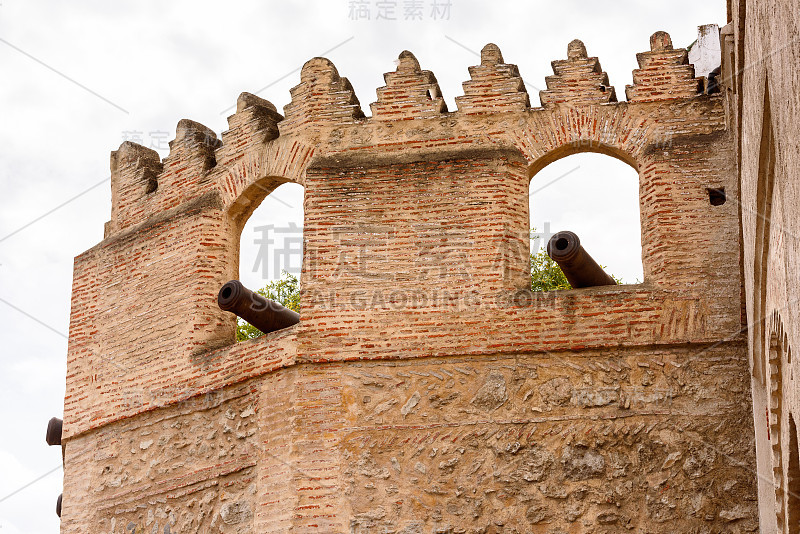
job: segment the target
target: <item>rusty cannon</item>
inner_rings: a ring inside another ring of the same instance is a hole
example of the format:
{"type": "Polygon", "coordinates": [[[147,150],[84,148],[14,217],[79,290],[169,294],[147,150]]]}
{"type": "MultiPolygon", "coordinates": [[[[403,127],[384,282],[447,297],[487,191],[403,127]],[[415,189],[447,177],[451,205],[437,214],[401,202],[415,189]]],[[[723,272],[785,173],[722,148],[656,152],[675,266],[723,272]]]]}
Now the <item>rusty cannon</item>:
{"type": "Polygon", "coordinates": [[[53,446],[62,444],[62,438],[63,420],[56,417],[52,417],[48,422],[46,433],[46,441],[48,445],[53,446]]]}
{"type": "MultiPolygon", "coordinates": [[[[46,443],[51,446],[62,445],[63,420],[53,416],[48,422],[46,433],[46,443]]],[[[60,494],[57,499],[56,508],[56,513],[59,518],[61,517],[62,501],[63,494],[60,494]]],[[[62,446],[62,465],[63,466],[65,450],[62,446]]]]}
{"type": "Polygon", "coordinates": [[[295,325],[301,320],[298,313],[246,288],[239,280],[231,280],[222,286],[218,295],[218,305],[222,310],[231,312],[243,319],[263,332],[268,333],[295,325]]]}
{"type": "Polygon", "coordinates": [[[553,235],[546,246],[547,253],[559,266],[573,288],[581,288],[610,285],[616,285],[615,280],[605,272],[602,268],[585,250],[581,245],[578,237],[575,233],[568,231],[562,231],[553,235]]]}

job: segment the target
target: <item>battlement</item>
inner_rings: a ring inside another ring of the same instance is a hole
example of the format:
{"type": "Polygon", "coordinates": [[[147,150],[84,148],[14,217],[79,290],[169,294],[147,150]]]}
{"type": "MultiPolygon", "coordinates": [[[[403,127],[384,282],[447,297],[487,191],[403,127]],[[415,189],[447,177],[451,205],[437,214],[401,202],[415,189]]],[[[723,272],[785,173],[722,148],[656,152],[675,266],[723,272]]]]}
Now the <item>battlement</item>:
{"type": "Polygon", "coordinates": [[[339,124],[350,124],[364,116],[357,98],[349,81],[345,78],[340,77],[336,68],[327,58],[314,58],[306,63],[301,70],[301,83],[291,89],[292,101],[284,109],[286,120],[279,126],[282,135],[307,128],[311,130],[316,126],[331,126],[339,124]]]}
{"type": "MultiPolygon", "coordinates": [[[[616,94],[596,57],[588,57],[585,45],[578,39],[568,44],[567,59],[552,61],[554,75],[546,78],[548,89],[540,92],[542,107],[532,107],[517,65],[505,63],[499,47],[490,43],[481,51],[481,64],[469,68],[470,80],[463,83],[464,94],[456,97],[457,110],[449,113],[432,71],[424,70],[410,51],[400,53],[396,70],[385,74],[386,85],[377,89],[378,100],[370,105],[372,116],[366,118],[349,80],[340,76],[334,64],[325,58],[313,58],[302,67],[300,84],[291,89],[292,99],[281,116],[270,102],[244,92],[237,102],[237,111],[229,120],[229,130],[218,140],[215,133],[201,124],[187,120],[180,121],[167,158],[161,164],[153,151],[144,156],[124,156],[134,158],[116,171],[115,154],[132,151],[129,141],[111,156],[116,193],[107,235],[122,230],[201,194],[210,181],[216,166],[227,169],[237,158],[246,157],[246,143],[283,145],[283,138],[291,137],[307,146],[314,146],[317,154],[360,149],[357,142],[346,148],[342,139],[330,134],[346,127],[361,126],[364,136],[391,136],[394,121],[418,121],[444,119],[468,122],[471,115],[496,115],[498,120],[513,112],[528,120],[542,109],[558,105],[581,106],[596,104],[628,105],[617,101],[616,94]]],[[[673,49],[669,34],[658,32],[651,37],[651,50],[637,55],[640,67],[633,74],[634,83],[625,89],[630,104],[675,99],[696,98],[702,95],[702,84],[688,63],[686,49],[673,49]]],[[[444,136],[445,128],[429,125],[427,129],[440,130],[444,136]]],[[[147,150],[140,146],[135,154],[145,154],[147,150]]]]}
{"type": "Polygon", "coordinates": [[[530,99],[516,65],[504,63],[502,54],[498,46],[493,44],[488,44],[481,50],[481,64],[469,68],[471,80],[463,83],[464,95],[456,97],[456,102],[459,112],[469,114],[516,111],[523,111],[530,107],[530,99]]]}
{"type": "Polygon", "coordinates": [[[437,80],[431,71],[422,70],[416,57],[410,51],[403,51],[398,58],[397,71],[383,75],[387,85],[377,89],[378,101],[371,105],[374,120],[392,121],[397,120],[409,120],[417,118],[434,118],[447,111],[437,80]]]}
{"type": "Polygon", "coordinates": [[[633,71],[634,84],[626,86],[626,95],[629,101],[648,101],[669,100],[677,98],[686,98],[702,92],[702,79],[695,77],[694,67],[689,64],[687,50],[682,48],[674,49],[669,35],[665,32],[657,32],[650,37],[650,51],[637,54],[637,60],[640,68],[633,71]]]}
{"type": "Polygon", "coordinates": [[[540,97],[543,105],[571,102],[576,103],[608,103],[617,101],[614,88],[609,85],[608,75],[602,70],[597,57],[587,57],[586,48],[582,41],[575,39],[568,46],[568,59],[553,61],[552,65],[555,75],[545,78],[548,90],[540,92],[540,97]]]}
{"type": "MultiPolygon", "coordinates": [[[[695,453],[670,434],[679,431],[713,440],[721,424],[747,440],[746,364],[741,325],[738,192],[733,143],[725,128],[725,95],[704,95],[683,50],[673,48],[667,33],[655,33],[620,103],[598,61],[578,39],[568,44],[566,59],[555,61],[539,106],[533,108],[518,66],[506,62],[497,45],[486,45],[449,112],[436,79],[408,50],[401,53],[366,117],[349,81],[324,57],[305,63],[282,116],[268,100],[243,92],[222,136],[191,120],[179,121],[167,158],[128,142],[111,155],[112,212],[104,240],[75,259],[63,436],[66,445],[65,532],[107,531],[177,510],[175,532],[210,531],[214,525],[261,532],[431,532],[492,532],[501,511],[507,527],[526,532],[538,513],[531,504],[563,487],[587,496],[585,525],[621,523],[632,530],[655,523],[647,499],[658,490],[688,510],[697,500],[681,486],[651,489],[651,474],[695,453]],[[543,293],[530,291],[529,196],[539,170],[561,157],[593,151],[620,159],[638,172],[643,274],[642,283],[543,293]],[[305,186],[300,323],[254,340],[235,344],[235,316],[218,308],[216,295],[224,282],[237,277],[241,229],[261,200],[287,181],[305,186]],[[492,513],[465,513],[461,486],[504,496],[492,513]],[[518,447],[546,467],[530,485],[529,475],[509,474],[518,447]],[[424,492],[436,514],[387,503],[387,494],[418,495],[424,492]],[[613,445],[631,456],[623,468],[604,468],[623,453],[604,450],[613,445]],[[613,511],[604,489],[618,483],[613,511]],[[710,190],[725,192],[726,203],[710,202],[710,190]],[[409,455],[398,449],[409,442],[420,450],[409,455]],[[631,444],[660,455],[637,456],[631,444]],[[213,513],[195,499],[201,489],[213,513]],[[444,528],[435,514],[459,526],[444,528]],[[698,357],[689,348],[705,347],[698,357]]],[[[746,445],[702,472],[693,459],[674,475],[702,487],[721,483],[709,471],[740,480],[746,445]]],[[[698,516],[676,517],[665,531],[692,531],[698,516]]],[[[742,501],[751,489],[740,485],[734,491],[742,501]]],[[[570,529],[559,515],[550,522],[570,529]]]]}

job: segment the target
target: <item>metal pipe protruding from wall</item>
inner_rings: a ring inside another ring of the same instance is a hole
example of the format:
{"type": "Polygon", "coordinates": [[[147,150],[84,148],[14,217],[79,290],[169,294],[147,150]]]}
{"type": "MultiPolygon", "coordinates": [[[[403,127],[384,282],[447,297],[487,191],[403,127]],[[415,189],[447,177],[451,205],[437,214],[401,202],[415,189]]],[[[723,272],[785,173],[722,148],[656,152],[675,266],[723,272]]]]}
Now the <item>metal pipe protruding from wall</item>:
{"type": "Polygon", "coordinates": [[[581,288],[610,285],[616,285],[616,281],[603,270],[600,266],[585,250],[581,245],[578,236],[572,231],[561,231],[552,236],[547,245],[547,253],[559,266],[573,288],[581,288]]]}
{"type": "Polygon", "coordinates": [[[292,326],[299,322],[300,318],[298,313],[284,306],[248,289],[239,280],[231,280],[222,286],[218,295],[218,304],[221,309],[235,314],[263,332],[268,333],[292,326]]]}
{"type": "Polygon", "coordinates": [[[61,445],[62,432],[63,426],[63,420],[58,418],[54,417],[49,420],[47,427],[46,436],[46,441],[48,445],[53,446],[57,445],[61,445]]]}
{"type": "Polygon", "coordinates": [[[57,515],[59,518],[61,517],[63,493],[58,496],[56,506],[56,511],[57,515]]]}

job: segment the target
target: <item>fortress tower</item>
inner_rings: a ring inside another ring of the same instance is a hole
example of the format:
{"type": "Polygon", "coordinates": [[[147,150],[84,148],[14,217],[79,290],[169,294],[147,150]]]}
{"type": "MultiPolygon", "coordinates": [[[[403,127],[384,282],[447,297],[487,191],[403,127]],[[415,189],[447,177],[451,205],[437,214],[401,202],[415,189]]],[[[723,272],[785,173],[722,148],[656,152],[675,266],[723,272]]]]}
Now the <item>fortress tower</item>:
{"type": "Polygon", "coordinates": [[[734,137],[726,126],[726,95],[706,95],[683,49],[674,49],[667,33],[655,33],[620,103],[606,74],[580,41],[572,41],[534,108],[516,66],[505,62],[497,46],[486,45],[453,111],[447,110],[434,75],[404,51],[366,118],[351,86],[325,58],[306,62],[283,116],[267,101],[244,92],[222,138],[196,122],[181,120],[167,158],[128,141],[111,155],[112,210],[103,241],[75,259],[63,436],[65,458],[62,533],[310,532],[314,533],[739,532],[757,529],[755,459],[747,342],[743,322],[740,222],[734,137]],[[617,157],[639,172],[643,283],[543,293],[529,291],[528,192],[540,169],[563,156],[588,151],[617,157]],[[239,240],[244,223],[267,194],[288,181],[305,187],[304,257],[300,324],[250,341],[235,343],[235,319],[215,304],[220,285],[238,276],[239,240]]]}

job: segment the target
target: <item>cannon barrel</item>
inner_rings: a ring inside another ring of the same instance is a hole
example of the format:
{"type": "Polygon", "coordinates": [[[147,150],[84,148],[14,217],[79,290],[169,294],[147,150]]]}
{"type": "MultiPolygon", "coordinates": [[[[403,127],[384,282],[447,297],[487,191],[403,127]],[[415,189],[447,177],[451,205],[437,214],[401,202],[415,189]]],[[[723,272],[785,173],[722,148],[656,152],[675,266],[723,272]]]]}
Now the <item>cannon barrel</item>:
{"type": "Polygon", "coordinates": [[[46,436],[46,441],[48,445],[53,446],[57,445],[61,445],[63,422],[61,419],[54,417],[49,420],[47,427],[46,436]]]}
{"type": "Polygon", "coordinates": [[[578,237],[575,233],[568,231],[562,231],[553,235],[547,245],[547,253],[560,267],[573,288],[580,288],[609,285],[616,285],[615,280],[604,271],[600,266],[585,250],[581,245],[578,237]]]}
{"type": "Polygon", "coordinates": [[[222,286],[218,295],[218,304],[221,309],[235,314],[263,332],[268,333],[295,325],[301,320],[298,313],[248,289],[239,280],[231,280],[222,286]]]}

